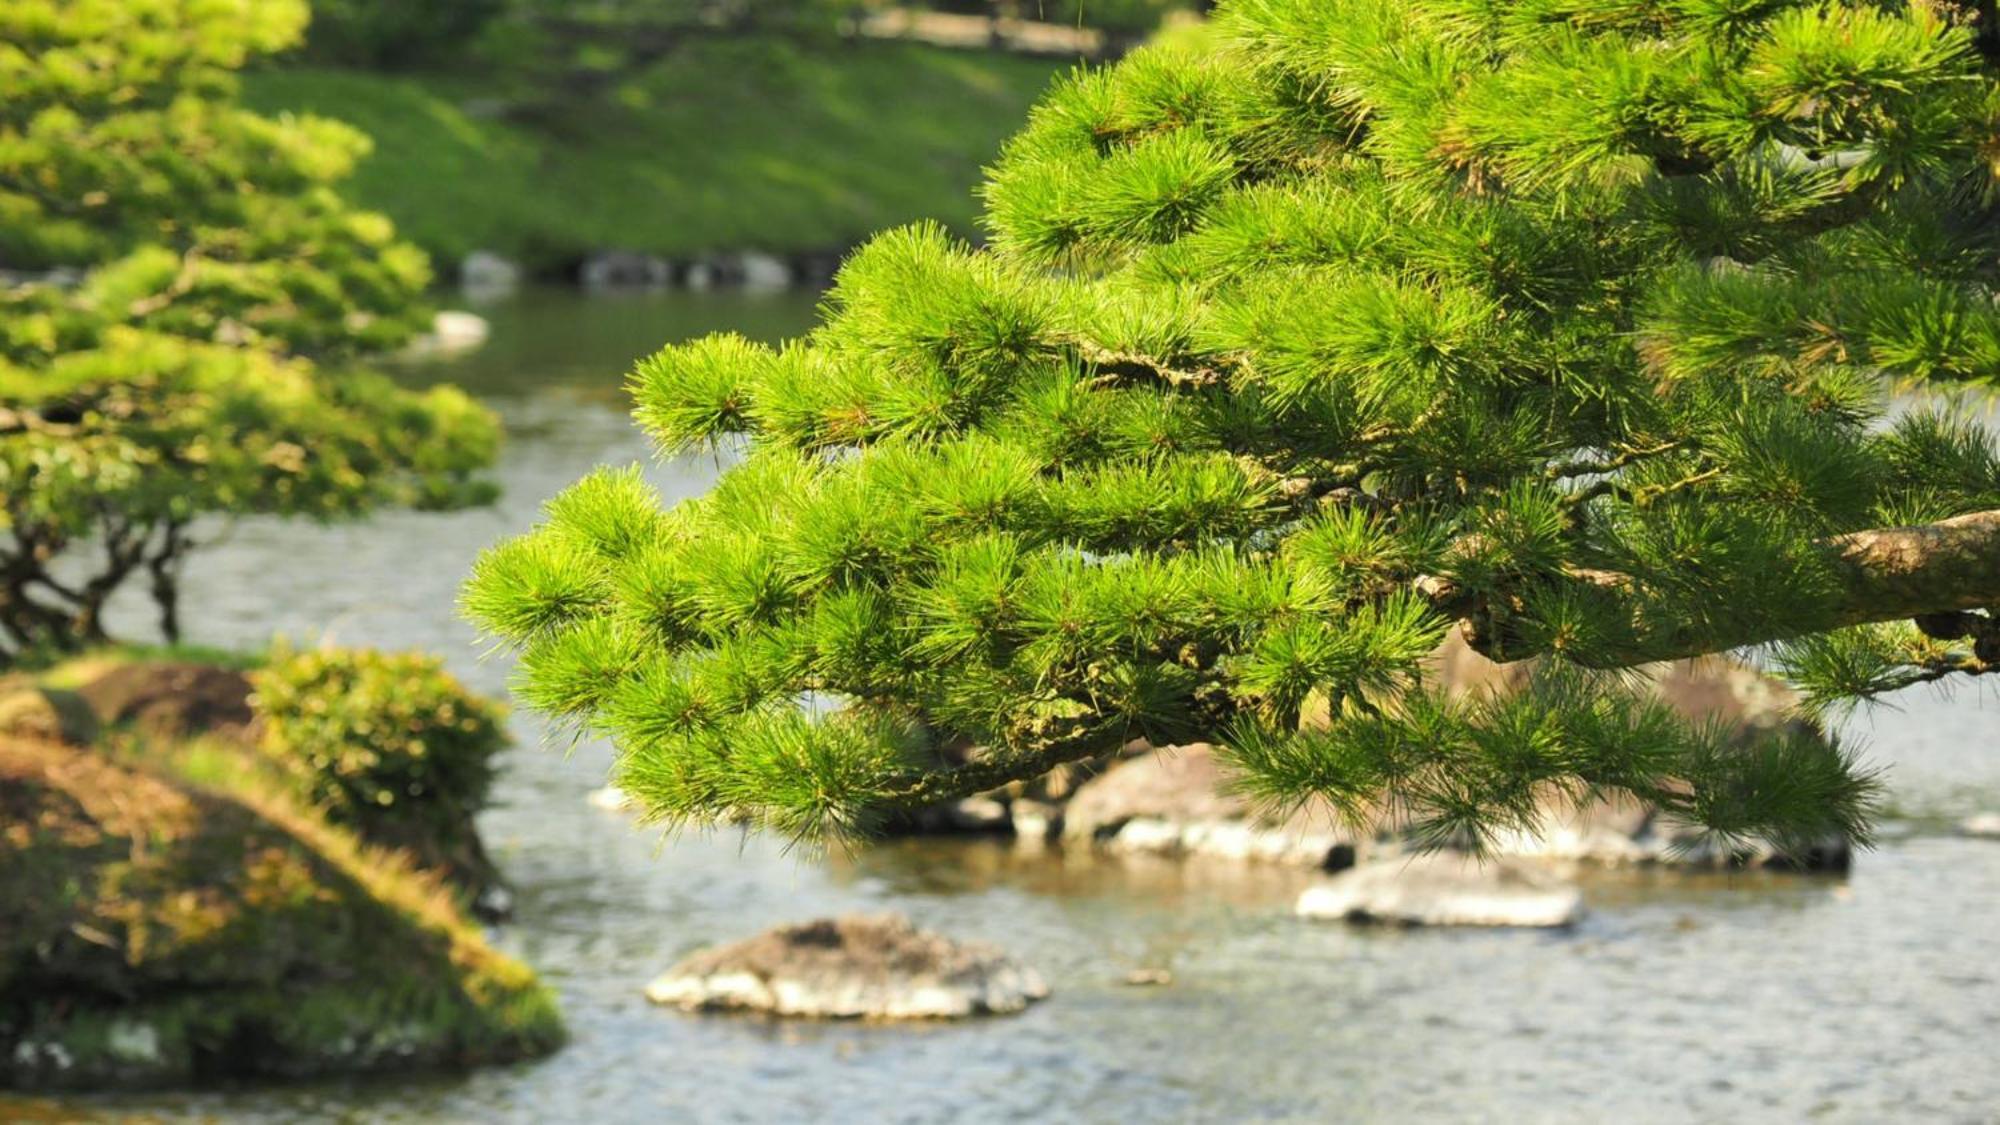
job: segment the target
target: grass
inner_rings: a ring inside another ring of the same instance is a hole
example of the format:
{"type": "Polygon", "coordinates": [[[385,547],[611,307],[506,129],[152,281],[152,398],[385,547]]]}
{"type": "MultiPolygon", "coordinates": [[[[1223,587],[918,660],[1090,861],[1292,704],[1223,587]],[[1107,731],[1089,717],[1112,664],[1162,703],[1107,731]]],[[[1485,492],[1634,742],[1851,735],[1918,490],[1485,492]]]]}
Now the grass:
{"type": "Polygon", "coordinates": [[[196,644],[117,643],[92,649],[82,654],[46,652],[30,653],[17,663],[20,670],[30,673],[40,686],[62,690],[74,690],[117,667],[135,663],[195,663],[244,672],[255,670],[265,663],[265,654],[231,650],[196,644]]]}
{"type": "Polygon", "coordinates": [[[271,69],[246,76],[244,100],[260,112],[307,111],[348,121],[375,138],[375,152],[346,188],[350,197],[393,218],[403,233],[447,264],[483,247],[545,269],[599,249],[620,248],[672,256],[719,250],[817,251],[843,248],[882,228],[927,217],[970,233],[979,173],[1063,65],[1044,60],[889,43],[808,46],[748,38],[694,46],[598,100],[525,114],[501,111],[536,104],[519,94],[520,79],[500,72],[397,76],[312,68],[271,69]]]}

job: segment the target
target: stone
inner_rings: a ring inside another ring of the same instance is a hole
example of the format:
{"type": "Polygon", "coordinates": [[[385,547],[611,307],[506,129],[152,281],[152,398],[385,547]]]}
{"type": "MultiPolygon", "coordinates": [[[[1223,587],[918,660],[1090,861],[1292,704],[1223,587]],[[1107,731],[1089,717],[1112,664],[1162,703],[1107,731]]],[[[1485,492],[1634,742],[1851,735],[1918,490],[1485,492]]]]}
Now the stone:
{"type": "Polygon", "coordinates": [[[628,793],[614,785],[608,785],[591,791],[585,800],[593,807],[608,812],[624,812],[636,807],[635,803],[628,793]]]}
{"type": "Polygon", "coordinates": [[[420,360],[451,357],[475,350],[486,342],[490,334],[490,325],[483,316],[464,310],[441,310],[434,315],[431,330],[415,337],[404,345],[400,353],[404,359],[420,360]]]}
{"type": "Polygon", "coordinates": [[[1027,798],[1016,798],[1008,804],[1010,824],[1017,842],[1037,846],[1052,842],[1059,836],[1062,824],[1063,810],[1057,805],[1027,798]]]}
{"type": "Polygon", "coordinates": [[[1355,841],[1335,828],[1330,810],[1314,805],[1280,821],[1259,815],[1247,800],[1227,790],[1227,777],[1208,744],[1193,744],[1150,751],[1116,762],[1101,775],[1082,784],[1062,811],[1062,839],[1069,844],[1094,844],[1113,854],[1185,854],[1309,866],[1338,866],[1350,855],[1355,841]]]}
{"type": "Polygon", "coordinates": [[[693,291],[706,291],[716,287],[721,281],[721,272],[714,263],[704,260],[699,260],[689,264],[682,277],[681,283],[684,288],[693,291]]]}
{"type": "Polygon", "coordinates": [[[472,350],[484,344],[490,335],[490,325],[483,316],[464,310],[441,310],[434,315],[432,333],[439,354],[450,355],[472,350]]]}
{"type": "Polygon", "coordinates": [[[1959,828],[1962,834],[1972,837],[1979,838],[2000,840],[2000,813],[1990,812],[1971,816],[1960,822],[1959,828]]]}
{"type": "Polygon", "coordinates": [[[176,662],[137,662],[117,664],[80,684],[77,692],[103,726],[131,725],[150,735],[176,738],[210,734],[247,742],[254,724],[250,682],[242,672],[205,664],[176,662]]]}
{"type": "Polygon", "coordinates": [[[781,1016],[847,1019],[944,1019],[1017,1012],[1049,993],[1041,976],[985,943],[961,943],[917,928],[903,915],[847,915],[779,927],[748,939],[692,953],[647,986],[644,994],[653,1002],[686,1010],[741,1010],[781,1016]]]}
{"type": "Polygon", "coordinates": [[[584,287],[595,289],[647,287],[660,287],[670,284],[673,278],[672,266],[664,259],[656,256],[629,251],[610,250],[591,254],[578,267],[577,278],[584,287]]]}
{"type": "Polygon", "coordinates": [[[1009,805],[991,797],[974,796],[960,800],[940,803],[894,813],[877,828],[886,836],[1005,835],[1013,830],[1009,805]]]}
{"type": "Polygon", "coordinates": [[[740,279],[739,283],[746,291],[776,291],[788,288],[793,284],[792,270],[783,260],[766,253],[751,251],[740,254],[736,263],[736,272],[740,279]]]}
{"type": "Polygon", "coordinates": [[[459,283],[465,290],[482,295],[499,296],[512,292],[519,287],[524,277],[524,271],[520,265],[494,252],[486,250],[475,250],[466,256],[459,267],[459,283]]]}
{"type": "Polygon", "coordinates": [[[74,746],[90,745],[97,738],[100,725],[95,714],[81,696],[73,692],[25,684],[0,686],[0,734],[59,742],[74,746]]]}
{"type": "Polygon", "coordinates": [[[1295,910],[1301,917],[1418,926],[1563,927],[1574,924],[1583,913],[1580,890],[1524,860],[1490,858],[1484,861],[1456,852],[1437,853],[1376,860],[1348,870],[1302,893],[1295,910]]]}
{"type": "MultiPolygon", "coordinates": [[[[1631,679],[1687,719],[1724,723],[1747,736],[1775,730],[1813,731],[1812,726],[1794,717],[1798,695],[1780,681],[1738,661],[1720,657],[1645,665],[1631,670],[1631,679]]],[[[1506,695],[1526,685],[1538,662],[1532,659],[1500,665],[1472,650],[1455,630],[1430,658],[1432,674],[1439,686],[1455,696],[1482,694],[1506,695]]]]}

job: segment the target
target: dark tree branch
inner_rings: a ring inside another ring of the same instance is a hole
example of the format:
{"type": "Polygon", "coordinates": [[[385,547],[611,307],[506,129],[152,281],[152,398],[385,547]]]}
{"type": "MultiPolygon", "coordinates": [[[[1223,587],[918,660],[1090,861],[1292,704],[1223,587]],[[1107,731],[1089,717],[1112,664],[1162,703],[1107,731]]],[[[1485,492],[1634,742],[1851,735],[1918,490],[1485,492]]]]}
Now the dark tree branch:
{"type": "MultiPolygon", "coordinates": [[[[2000,604],[2000,510],[1989,510],[1925,525],[1859,531],[1821,541],[1819,549],[1839,592],[1827,614],[1785,623],[1765,622],[1728,631],[1697,631],[1680,622],[1660,628],[1635,620],[1635,633],[1614,658],[1572,657],[1583,663],[1612,668],[1705,655],[1846,627],[1984,609],[2000,604]]],[[[1470,646],[1495,661],[1508,662],[1542,654],[1493,622],[1492,607],[1443,578],[1426,575],[1415,586],[1440,612],[1458,618],[1470,646]]],[[[1570,577],[1617,593],[1632,589],[1631,576],[1605,571],[1578,571],[1570,577]]]]}

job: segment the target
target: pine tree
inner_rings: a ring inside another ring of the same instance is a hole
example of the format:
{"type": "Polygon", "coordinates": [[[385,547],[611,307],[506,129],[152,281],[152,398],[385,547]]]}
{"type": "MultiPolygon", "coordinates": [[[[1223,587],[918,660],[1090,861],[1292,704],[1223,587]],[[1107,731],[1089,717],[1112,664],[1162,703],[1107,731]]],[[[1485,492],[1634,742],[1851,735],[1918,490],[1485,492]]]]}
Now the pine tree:
{"type": "Polygon", "coordinates": [[[384,502],[460,503],[485,494],[470,475],[493,458],[498,430],[491,416],[452,388],[410,393],[377,376],[316,370],[314,357],[347,358],[403,343],[424,323],[428,262],[380,216],[349,208],[333,188],[368,147],[363,136],[331,120],[259,117],[234,103],[234,70],[296,41],[308,16],[302,0],[0,0],[0,265],[15,275],[0,292],[0,664],[26,650],[102,641],[104,604],[129,579],[148,578],[168,638],[179,636],[178,579],[195,518],[209,513],[353,516],[384,502]]]}
{"type": "Polygon", "coordinates": [[[866,828],[879,811],[971,794],[1139,740],[1215,739],[1247,791],[1280,805],[1320,796],[1360,819],[1394,805],[1424,841],[1477,847],[1494,830],[1534,830],[1560,799],[1630,793],[1724,839],[1866,838],[1879,780],[1844,747],[1786,736],[1740,747],[1627,691],[1621,671],[1649,661],[1758,648],[1829,708],[1919,680],[1960,679],[2000,667],[2000,457],[1966,397],[1999,379],[1999,59],[1992,14],[1926,3],[1739,3],[1734,0],[1234,0],[1200,40],[1157,46],[1058,83],[991,169],[984,191],[990,245],[972,250],[928,225],[884,233],[847,260],[811,335],[774,350],[725,334],[665,348],[632,374],[637,420],[667,455],[714,447],[738,459],[711,494],[664,508],[634,468],[596,472],[550,503],[540,527],[485,554],[463,595],[469,616],[520,656],[518,695],[573,730],[614,740],[619,782],[666,822],[746,821],[801,836],[866,828]],[[1495,660],[1544,657],[1530,690],[1506,700],[1451,702],[1423,679],[1423,660],[1453,628],[1495,660]]]}

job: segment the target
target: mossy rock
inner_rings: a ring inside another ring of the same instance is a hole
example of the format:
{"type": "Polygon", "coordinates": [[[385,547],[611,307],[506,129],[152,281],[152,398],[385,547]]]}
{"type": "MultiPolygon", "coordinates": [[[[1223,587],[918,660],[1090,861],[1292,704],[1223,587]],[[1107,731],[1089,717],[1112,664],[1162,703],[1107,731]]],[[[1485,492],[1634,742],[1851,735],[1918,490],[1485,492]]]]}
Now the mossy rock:
{"type": "Polygon", "coordinates": [[[159,737],[215,735],[248,741],[255,717],[250,699],[252,688],[247,675],[235,669],[184,661],[136,661],[110,664],[102,672],[82,681],[76,689],[103,725],[128,726],[159,737]]]}
{"type": "Polygon", "coordinates": [[[0,735],[39,739],[79,746],[89,745],[98,737],[100,727],[90,705],[74,692],[38,686],[15,679],[0,682],[0,735]]]}
{"type": "Polygon", "coordinates": [[[563,1037],[553,998],[528,969],[489,948],[439,884],[389,853],[363,847],[271,792],[213,793],[53,742],[0,737],[0,1006],[0,1084],[28,1089],[187,1085],[222,1079],[292,1077],[506,1061],[550,1051],[563,1037]]]}

